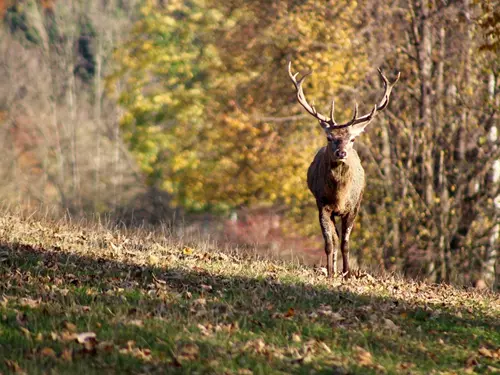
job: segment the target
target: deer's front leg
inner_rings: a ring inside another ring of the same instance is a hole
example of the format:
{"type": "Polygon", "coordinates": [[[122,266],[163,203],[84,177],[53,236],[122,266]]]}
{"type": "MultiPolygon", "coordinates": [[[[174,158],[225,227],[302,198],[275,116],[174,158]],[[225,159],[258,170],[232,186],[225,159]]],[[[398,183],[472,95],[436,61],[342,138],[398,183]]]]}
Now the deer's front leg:
{"type": "Polygon", "coordinates": [[[342,228],[341,249],[343,261],[343,273],[347,276],[349,276],[350,269],[349,268],[349,240],[350,236],[354,223],[356,215],[352,213],[342,217],[342,228]]]}
{"type": "Polygon", "coordinates": [[[333,277],[337,270],[337,252],[339,239],[336,230],[334,223],[331,217],[331,211],[324,207],[319,207],[319,219],[321,228],[325,243],[325,251],[327,258],[327,273],[329,278],[333,277]]]}

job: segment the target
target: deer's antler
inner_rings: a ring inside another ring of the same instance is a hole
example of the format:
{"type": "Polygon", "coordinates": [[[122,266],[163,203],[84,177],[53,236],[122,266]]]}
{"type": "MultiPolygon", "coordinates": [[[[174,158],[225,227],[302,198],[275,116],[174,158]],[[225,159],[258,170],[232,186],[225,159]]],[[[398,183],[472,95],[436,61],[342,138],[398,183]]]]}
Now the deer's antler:
{"type": "Polygon", "coordinates": [[[296,78],[299,73],[292,74],[291,67],[291,61],[289,61],[288,66],[288,73],[296,89],[297,97],[298,102],[307,110],[307,112],[313,116],[320,121],[328,123],[329,119],[323,115],[317,112],[315,108],[308,103],[306,99],[303,91],[302,84],[307,76],[313,73],[309,72],[302,77],[298,82],[296,78]]]}
{"type": "Polygon", "coordinates": [[[297,100],[307,111],[324,125],[329,128],[343,128],[371,121],[378,111],[385,109],[387,107],[392,89],[399,79],[400,75],[399,71],[394,83],[393,81],[391,84],[379,68],[378,71],[384,83],[384,94],[382,99],[378,105],[376,104],[370,113],[360,117],[357,117],[358,113],[358,105],[356,102],[352,119],[344,124],[339,124],[334,121],[334,100],[332,100],[330,114],[330,118],[327,117],[317,112],[315,108],[308,103],[303,92],[302,84],[307,76],[311,74],[311,71],[297,81],[297,77],[299,73],[292,74],[291,67],[291,61],[288,62],[288,73],[297,91],[297,100]]]}

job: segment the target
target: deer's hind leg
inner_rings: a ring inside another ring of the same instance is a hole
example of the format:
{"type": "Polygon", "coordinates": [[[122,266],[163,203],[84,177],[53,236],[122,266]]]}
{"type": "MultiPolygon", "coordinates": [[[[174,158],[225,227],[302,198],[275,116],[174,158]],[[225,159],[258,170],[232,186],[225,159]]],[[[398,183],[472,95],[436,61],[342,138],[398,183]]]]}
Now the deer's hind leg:
{"type": "Polygon", "coordinates": [[[319,219],[321,228],[325,243],[325,251],[327,258],[327,273],[329,278],[333,277],[333,276],[337,271],[337,254],[339,242],[339,238],[338,233],[333,220],[332,211],[324,207],[319,206],[319,219]]]}

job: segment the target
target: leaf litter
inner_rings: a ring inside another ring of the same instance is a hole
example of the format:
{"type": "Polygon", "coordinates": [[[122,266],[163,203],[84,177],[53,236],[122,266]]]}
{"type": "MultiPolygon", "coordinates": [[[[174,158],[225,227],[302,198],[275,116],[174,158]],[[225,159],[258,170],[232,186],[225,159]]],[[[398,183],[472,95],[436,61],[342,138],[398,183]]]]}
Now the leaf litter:
{"type": "MultiPolygon", "coordinates": [[[[265,373],[303,371],[312,372],[328,368],[340,373],[393,372],[436,373],[481,371],[494,374],[500,355],[500,340],[497,329],[500,316],[499,296],[493,293],[435,285],[389,276],[374,276],[358,270],[351,279],[326,279],[322,273],[313,269],[268,259],[223,252],[206,244],[190,245],[150,233],[123,233],[100,227],[83,229],[67,224],[34,223],[17,217],[0,217],[0,232],[8,247],[1,250],[9,262],[0,262],[3,279],[0,307],[3,315],[3,330],[11,330],[28,350],[15,356],[0,351],[6,359],[0,366],[0,370],[21,373],[34,366],[86,366],[89,356],[105,359],[119,370],[120,366],[134,366],[138,372],[161,372],[167,366],[202,372],[206,365],[217,373],[250,373],[258,367],[265,373]],[[125,365],[119,356],[125,356],[136,362],[125,365]]],[[[132,369],[121,367],[121,373],[132,369]]]]}

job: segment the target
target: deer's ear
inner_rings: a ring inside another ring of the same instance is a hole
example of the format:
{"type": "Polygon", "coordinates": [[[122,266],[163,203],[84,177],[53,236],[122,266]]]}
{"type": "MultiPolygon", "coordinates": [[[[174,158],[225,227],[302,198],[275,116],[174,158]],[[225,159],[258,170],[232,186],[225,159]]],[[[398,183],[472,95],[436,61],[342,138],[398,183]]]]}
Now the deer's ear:
{"type": "Polygon", "coordinates": [[[361,124],[355,125],[349,128],[349,133],[352,135],[350,136],[356,137],[363,133],[368,123],[365,123],[361,124]]]}

